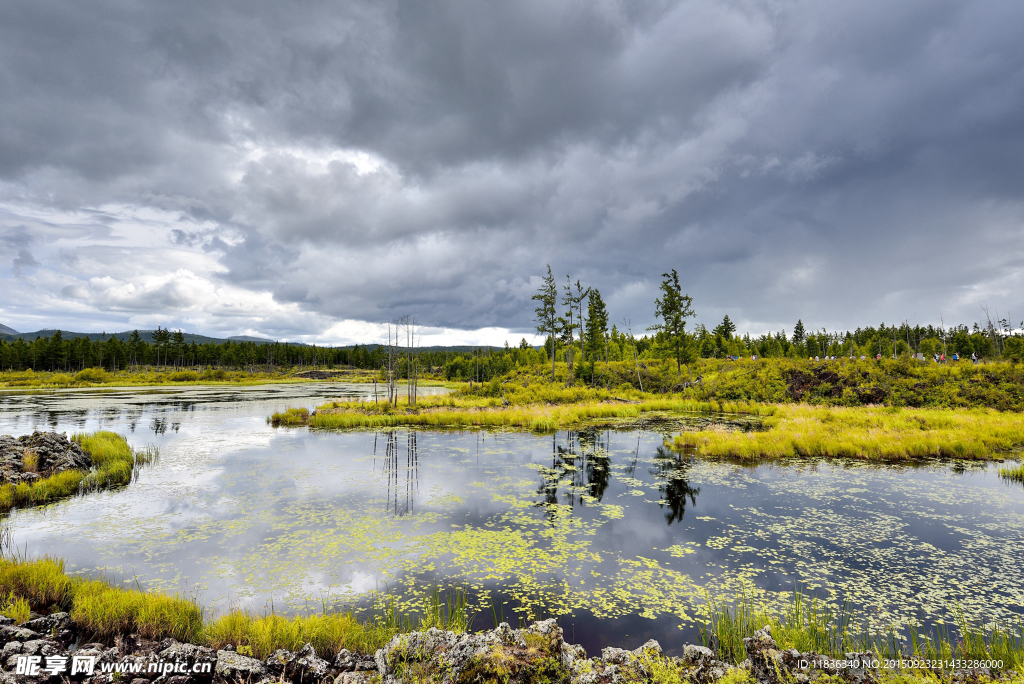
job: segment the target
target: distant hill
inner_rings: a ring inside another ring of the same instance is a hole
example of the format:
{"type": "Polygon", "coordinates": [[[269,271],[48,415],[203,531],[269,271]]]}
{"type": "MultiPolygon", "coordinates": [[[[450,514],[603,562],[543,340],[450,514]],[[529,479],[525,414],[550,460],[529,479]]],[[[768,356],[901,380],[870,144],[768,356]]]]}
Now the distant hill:
{"type": "MultiPolygon", "coordinates": [[[[274,340],[249,336],[238,336],[225,339],[183,332],[185,341],[188,345],[194,342],[198,344],[213,343],[221,344],[229,340],[238,342],[243,341],[250,341],[260,343],[274,343],[274,340]]],[[[45,329],[32,332],[20,333],[6,326],[0,326],[0,338],[10,342],[20,337],[27,341],[33,341],[40,337],[51,337],[58,331],[54,329],[45,329]]],[[[61,329],[61,334],[64,339],[85,337],[91,340],[105,340],[112,336],[120,340],[126,340],[131,336],[133,331],[89,333],[70,331],[61,329]]],[[[144,341],[152,343],[154,330],[139,330],[140,338],[144,341]]]]}

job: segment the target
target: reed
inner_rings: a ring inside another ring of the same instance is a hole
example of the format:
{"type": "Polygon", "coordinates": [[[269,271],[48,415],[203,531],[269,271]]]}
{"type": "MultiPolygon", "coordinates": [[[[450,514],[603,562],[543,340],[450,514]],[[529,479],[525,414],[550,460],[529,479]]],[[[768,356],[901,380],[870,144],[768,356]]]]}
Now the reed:
{"type": "Polygon", "coordinates": [[[999,468],[999,473],[1000,477],[1006,480],[1020,484],[1024,484],[1024,462],[1019,462],[1019,463],[1012,465],[999,468]]]}
{"type": "Polygon", "coordinates": [[[818,407],[803,405],[778,406],[775,414],[763,420],[766,430],[753,432],[727,432],[714,430],[682,433],[674,438],[672,446],[678,450],[693,449],[699,456],[751,460],[771,459],[798,456],[821,457],[844,457],[886,461],[934,457],[978,460],[998,458],[1024,444],[1024,423],[1017,414],[999,412],[990,409],[952,410],[934,409],[818,407]]]}

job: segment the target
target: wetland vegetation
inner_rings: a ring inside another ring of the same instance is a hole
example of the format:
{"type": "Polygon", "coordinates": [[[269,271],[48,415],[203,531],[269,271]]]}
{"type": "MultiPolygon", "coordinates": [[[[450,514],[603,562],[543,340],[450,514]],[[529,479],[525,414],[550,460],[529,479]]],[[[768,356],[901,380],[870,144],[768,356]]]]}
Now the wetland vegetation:
{"type": "MultiPolygon", "coordinates": [[[[430,350],[391,344],[341,349],[246,344],[183,345],[170,338],[78,342],[62,339],[0,345],[6,386],[75,388],[75,411],[46,394],[5,397],[0,422],[75,426],[76,440],[93,453],[93,470],[0,487],[0,503],[35,505],[9,514],[37,553],[0,562],[0,612],[22,622],[36,612],[67,610],[80,630],[108,641],[126,633],[173,638],[260,657],[309,644],[324,659],[347,650],[370,652],[398,635],[433,626],[459,633],[553,616],[591,647],[655,636],[673,650],[700,637],[722,662],[737,664],[749,653],[742,640],[768,624],[779,647],[839,656],[851,651],[1004,661],[1006,671],[1024,678],[1024,593],[1018,581],[1024,546],[1023,466],[988,462],[1019,459],[1024,442],[1024,341],[1004,322],[949,329],[885,325],[844,333],[810,332],[799,322],[791,335],[738,336],[728,316],[713,329],[685,327],[694,312],[675,272],[665,275],[655,308],[658,323],[638,339],[627,320],[611,329],[600,293],[571,282],[559,289],[550,273],[536,299],[542,347],[430,350]],[[148,426],[168,463],[125,489],[148,452],[132,449],[148,426]],[[101,579],[115,563],[143,569],[134,587],[101,579]],[[109,387],[153,385],[138,397],[109,387]],[[447,393],[416,390],[419,383],[446,383],[447,393]],[[107,486],[103,496],[67,497],[107,486]],[[48,557],[59,546],[68,561],[48,557]]],[[[652,653],[646,680],[677,682],[691,675],[652,653]]]]}
{"type": "MultiPolygon", "coordinates": [[[[38,506],[78,494],[128,484],[137,472],[137,468],[152,461],[156,454],[154,449],[133,449],[123,436],[107,431],[99,431],[89,434],[76,434],[70,439],[81,447],[88,459],[88,467],[73,467],[15,483],[7,481],[0,485],[0,515],[17,506],[38,506]]],[[[35,475],[37,455],[29,448],[21,466],[23,470],[30,470],[35,475]]]]}

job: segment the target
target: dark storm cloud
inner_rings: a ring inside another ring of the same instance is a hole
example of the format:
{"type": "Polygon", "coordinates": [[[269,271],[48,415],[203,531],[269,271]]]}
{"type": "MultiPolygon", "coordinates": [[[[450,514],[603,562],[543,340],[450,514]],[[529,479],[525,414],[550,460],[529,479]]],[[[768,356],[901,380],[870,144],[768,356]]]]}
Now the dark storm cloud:
{"type": "MultiPolygon", "coordinates": [[[[0,8],[0,195],[12,218],[74,211],[78,241],[60,245],[65,254],[114,234],[131,243],[122,208],[164,238],[146,249],[194,250],[206,271],[179,257],[166,273],[190,272],[188,287],[145,286],[129,271],[84,273],[81,259],[37,285],[74,307],[90,292],[121,294],[89,299],[93,306],[167,313],[210,299],[210,287],[271,294],[278,305],[335,319],[381,321],[410,311],[433,326],[531,328],[532,294],[546,265],[600,287],[614,315],[647,325],[661,271],[678,268],[703,320],[729,315],[756,330],[791,326],[799,316],[813,326],[851,326],[901,318],[974,320],[981,302],[1018,309],[1024,244],[1024,6],[1011,2],[550,2],[451,2],[245,3],[190,4],[8,2],[0,8]]],[[[253,325],[271,325],[252,303],[204,310],[209,325],[250,316],[253,325]]]]}

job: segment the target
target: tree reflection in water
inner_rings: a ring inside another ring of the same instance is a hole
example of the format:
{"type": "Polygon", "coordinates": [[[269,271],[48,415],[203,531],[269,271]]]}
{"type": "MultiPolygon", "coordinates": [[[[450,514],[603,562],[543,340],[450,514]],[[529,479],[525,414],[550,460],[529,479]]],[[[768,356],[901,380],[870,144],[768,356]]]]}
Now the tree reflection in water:
{"type": "Polygon", "coordinates": [[[677,521],[683,521],[688,498],[691,506],[695,506],[696,498],[700,492],[700,487],[695,488],[690,486],[687,477],[691,465],[690,461],[683,461],[672,451],[662,446],[658,446],[653,466],[649,471],[659,482],[661,498],[659,505],[666,510],[665,515],[666,521],[670,525],[677,521]]]}
{"type": "Polygon", "coordinates": [[[585,505],[588,497],[598,502],[602,500],[610,482],[609,431],[585,430],[565,432],[564,444],[558,444],[558,433],[552,436],[552,464],[550,468],[542,468],[540,472],[542,479],[538,492],[544,499],[536,505],[544,506],[558,504],[558,491],[561,484],[568,480],[570,484],[563,493],[563,499],[572,507],[585,505]]]}

